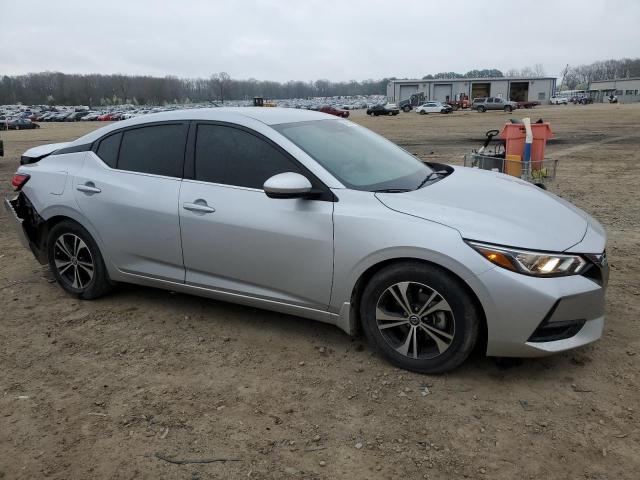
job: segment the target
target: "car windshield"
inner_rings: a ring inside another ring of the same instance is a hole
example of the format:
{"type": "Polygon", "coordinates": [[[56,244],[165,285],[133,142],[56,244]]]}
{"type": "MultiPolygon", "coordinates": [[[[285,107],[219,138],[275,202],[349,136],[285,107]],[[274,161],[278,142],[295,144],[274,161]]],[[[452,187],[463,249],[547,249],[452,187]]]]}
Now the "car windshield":
{"type": "Polygon", "coordinates": [[[349,188],[366,191],[393,190],[413,190],[422,185],[424,180],[433,170],[410,154],[386,139],[352,122],[344,120],[319,120],[276,125],[273,127],[305,152],[332,174],[342,183],[349,188]]]}

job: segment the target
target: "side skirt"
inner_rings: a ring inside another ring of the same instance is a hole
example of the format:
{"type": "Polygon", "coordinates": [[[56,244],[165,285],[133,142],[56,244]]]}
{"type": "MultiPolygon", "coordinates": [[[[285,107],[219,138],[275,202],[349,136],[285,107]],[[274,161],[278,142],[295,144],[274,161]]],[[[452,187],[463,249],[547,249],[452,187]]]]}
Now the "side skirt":
{"type": "Polygon", "coordinates": [[[310,319],[337,326],[351,336],[354,330],[351,325],[350,304],[345,303],[338,314],[312,308],[259,298],[246,295],[165,280],[119,271],[117,280],[145,286],[155,287],[182,293],[190,294],[222,301],[249,306],[310,319]]]}

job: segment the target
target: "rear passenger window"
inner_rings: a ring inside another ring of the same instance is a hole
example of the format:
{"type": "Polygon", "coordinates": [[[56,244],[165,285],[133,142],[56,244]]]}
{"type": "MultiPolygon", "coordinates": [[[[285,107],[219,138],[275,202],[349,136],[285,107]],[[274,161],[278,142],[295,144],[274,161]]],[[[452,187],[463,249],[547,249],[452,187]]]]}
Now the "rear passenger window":
{"type": "Polygon", "coordinates": [[[117,166],[118,169],[130,171],[176,177],[181,177],[186,138],[186,129],[181,123],[172,125],[158,125],[127,130],[123,134],[117,166]]]}
{"type": "Polygon", "coordinates": [[[116,168],[118,155],[122,133],[117,133],[106,138],[101,141],[99,145],[96,153],[108,166],[112,168],[116,168]]]}
{"type": "Polygon", "coordinates": [[[261,138],[242,130],[236,128],[218,125],[199,125],[197,131],[195,154],[195,178],[202,181],[261,189],[265,181],[273,175],[286,172],[295,172],[300,173],[300,168],[276,148],[261,138]]]}

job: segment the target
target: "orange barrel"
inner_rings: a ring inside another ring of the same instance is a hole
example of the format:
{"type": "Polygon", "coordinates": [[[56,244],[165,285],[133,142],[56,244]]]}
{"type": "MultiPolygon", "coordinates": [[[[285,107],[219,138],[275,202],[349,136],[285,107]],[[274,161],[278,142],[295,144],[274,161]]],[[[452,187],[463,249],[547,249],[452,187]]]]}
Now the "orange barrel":
{"type": "MultiPolygon", "coordinates": [[[[547,121],[542,123],[531,123],[533,138],[533,143],[531,149],[531,170],[539,170],[541,167],[541,161],[544,160],[546,143],[548,139],[555,137],[547,121]]],[[[505,140],[506,155],[519,155],[521,158],[524,152],[525,136],[525,127],[521,124],[506,123],[499,137],[505,140]]]]}

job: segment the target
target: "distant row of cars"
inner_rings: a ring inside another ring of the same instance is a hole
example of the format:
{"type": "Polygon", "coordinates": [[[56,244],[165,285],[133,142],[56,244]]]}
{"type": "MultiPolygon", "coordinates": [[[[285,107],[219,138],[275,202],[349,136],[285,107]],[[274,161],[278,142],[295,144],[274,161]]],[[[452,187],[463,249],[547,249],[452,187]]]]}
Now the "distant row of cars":
{"type": "Polygon", "coordinates": [[[33,129],[40,128],[40,125],[37,124],[28,119],[24,118],[13,118],[9,119],[5,118],[0,118],[0,130],[20,130],[33,129]]]}
{"type": "MultiPolygon", "coordinates": [[[[452,106],[438,101],[426,101],[415,107],[415,112],[419,114],[424,115],[431,113],[439,113],[446,114],[451,113],[454,109],[452,106]]],[[[398,106],[394,103],[389,103],[385,104],[380,104],[369,107],[366,112],[367,114],[372,116],[389,115],[395,116],[399,114],[400,110],[398,106]]],[[[403,110],[407,112],[411,110],[403,110]]]]}

